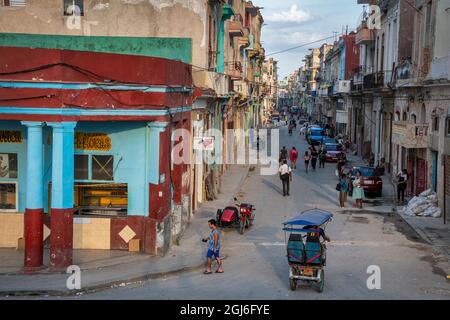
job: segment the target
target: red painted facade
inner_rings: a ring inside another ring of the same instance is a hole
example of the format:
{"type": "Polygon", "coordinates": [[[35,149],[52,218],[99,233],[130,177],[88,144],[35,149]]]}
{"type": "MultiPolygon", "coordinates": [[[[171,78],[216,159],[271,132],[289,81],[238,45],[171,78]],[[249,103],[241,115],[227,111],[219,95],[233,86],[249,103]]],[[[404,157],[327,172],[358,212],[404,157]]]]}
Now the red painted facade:
{"type": "Polygon", "coordinates": [[[192,88],[192,71],[191,66],[182,62],[161,58],[130,55],[51,49],[7,47],[0,47],[0,79],[27,81],[35,77],[41,81],[92,83],[99,83],[107,80],[111,83],[125,83],[145,85],[180,85],[192,88]],[[35,70],[25,72],[27,70],[35,70]]]}
{"type": "Polygon", "coordinates": [[[67,266],[72,265],[73,257],[73,209],[51,209],[51,223],[50,244],[50,268],[57,271],[64,270],[67,266]]]}
{"type": "Polygon", "coordinates": [[[354,73],[356,73],[359,69],[360,47],[355,44],[355,34],[351,32],[351,34],[343,36],[343,40],[344,42],[346,55],[345,64],[345,79],[348,80],[352,79],[354,73]]]}
{"type": "Polygon", "coordinates": [[[24,257],[24,263],[25,269],[32,270],[32,269],[41,267],[43,264],[43,224],[44,214],[43,209],[26,209],[24,219],[25,252],[24,257]]]}
{"type": "MultiPolygon", "coordinates": [[[[149,211],[147,216],[111,217],[111,249],[128,250],[128,245],[118,234],[127,224],[136,234],[135,238],[141,239],[141,251],[157,254],[157,225],[171,218],[171,187],[173,183],[175,203],[180,204],[182,195],[189,194],[189,184],[183,183],[182,178],[189,169],[187,164],[175,166],[172,173],[170,164],[172,123],[190,130],[190,111],[168,113],[170,109],[192,106],[193,96],[192,69],[190,65],[177,61],[153,57],[61,50],[6,47],[0,47],[0,81],[7,82],[50,83],[52,88],[0,88],[0,107],[41,108],[54,108],[56,113],[38,115],[25,112],[14,114],[0,114],[0,120],[56,122],[67,121],[131,121],[164,122],[170,123],[160,134],[160,151],[159,174],[166,178],[158,185],[149,185],[149,211]],[[88,115],[78,116],[70,116],[59,114],[58,109],[69,109],[85,110],[110,109],[110,113],[99,116],[88,115]],[[117,114],[116,110],[157,110],[158,114],[141,116],[117,114]],[[89,84],[97,87],[85,89],[61,88],[54,89],[55,84],[89,84]],[[97,86],[121,86],[120,90],[107,90],[97,86]],[[133,90],[132,86],[149,86],[149,91],[139,89],[133,90]],[[184,92],[172,92],[176,89],[184,92]]],[[[25,258],[29,267],[42,264],[42,254],[43,246],[50,246],[50,267],[54,270],[61,270],[72,263],[73,233],[73,209],[51,209],[50,215],[43,215],[41,210],[32,211],[28,210],[25,216],[27,226],[25,233],[27,246],[25,258]],[[43,224],[51,229],[50,237],[43,241],[43,224]],[[27,250],[31,246],[35,249],[27,250]]]]}

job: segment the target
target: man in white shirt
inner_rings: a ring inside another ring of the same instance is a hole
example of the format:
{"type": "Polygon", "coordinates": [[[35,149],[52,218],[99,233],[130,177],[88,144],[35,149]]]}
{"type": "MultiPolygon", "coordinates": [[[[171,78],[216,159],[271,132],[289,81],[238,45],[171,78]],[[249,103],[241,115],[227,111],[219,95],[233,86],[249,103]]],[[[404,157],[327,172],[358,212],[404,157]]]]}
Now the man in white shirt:
{"type": "Polygon", "coordinates": [[[288,166],[287,161],[288,160],[284,159],[282,164],[279,169],[280,179],[282,180],[283,190],[283,196],[285,197],[286,195],[289,196],[289,188],[290,180],[292,180],[292,171],[290,167],[288,166]]]}

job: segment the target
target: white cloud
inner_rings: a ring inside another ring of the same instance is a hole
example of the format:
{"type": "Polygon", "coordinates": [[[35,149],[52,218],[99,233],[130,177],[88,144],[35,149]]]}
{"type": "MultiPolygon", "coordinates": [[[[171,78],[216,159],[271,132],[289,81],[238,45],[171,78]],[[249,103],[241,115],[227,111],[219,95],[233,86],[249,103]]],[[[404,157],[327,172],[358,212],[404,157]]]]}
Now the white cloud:
{"type": "Polygon", "coordinates": [[[310,13],[305,11],[301,9],[295,4],[293,4],[290,9],[291,10],[287,11],[276,12],[272,14],[265,18],[265,20],[275,22],[294,22],[299,23],[307,21],[311,19],[312,17],[310,13]]]}

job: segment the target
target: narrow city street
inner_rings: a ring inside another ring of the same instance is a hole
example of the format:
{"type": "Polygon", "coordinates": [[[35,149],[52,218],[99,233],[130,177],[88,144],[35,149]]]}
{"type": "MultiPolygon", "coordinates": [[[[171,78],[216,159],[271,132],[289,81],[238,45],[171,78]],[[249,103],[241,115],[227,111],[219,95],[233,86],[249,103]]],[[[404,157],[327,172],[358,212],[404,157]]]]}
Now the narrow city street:
{"type": "MultiPolygon", "coordinates": [[[[255,224],[242,236],[234,229],[224,229],[223,249],[225,274],[205,275],[199,270],[147,281],[141,283],[79,296],[72,299],[282,299],[450,299],[450,287],[446,275],[448,268],[447,260],[433,251],[398,215],[357,209],[349,198],[346,211],[338,209],[338,196],[335,190],[336,178],[334,174],[335,164],[327,163],[326,168],[306,174],[300,160],[294,174],[290,197],[283,198],[279,176],[261,176],[258,168],[252,171],[241,189],[240,196],[243,201],[255,204],[257,209],[255,224]],[[328,244],[325,288],[322,294],[300,284],[296,292],[289,290],[288,269],[282,222],[303,210],[315,207],[334,212],[334,220],[328,225],[327,232],[332,241],[328,244]],[[368,290],[366,283],[368,277],[367,268],[375,264],[381,268],[381,290],[368,290]]],[[[282,128],[280,134],[280,146],[297,147],[301,155],[308,146],[303,136],[299,137],[298,130],[288,137],[287,128],[282,128]]],[[[199,240],[208,234],[208,228],[205,224],[204,234],[199,234],[198,246],[206,246],[199,240]]],[[[392,186],[384,185],[386,190],[392,186]]]]}

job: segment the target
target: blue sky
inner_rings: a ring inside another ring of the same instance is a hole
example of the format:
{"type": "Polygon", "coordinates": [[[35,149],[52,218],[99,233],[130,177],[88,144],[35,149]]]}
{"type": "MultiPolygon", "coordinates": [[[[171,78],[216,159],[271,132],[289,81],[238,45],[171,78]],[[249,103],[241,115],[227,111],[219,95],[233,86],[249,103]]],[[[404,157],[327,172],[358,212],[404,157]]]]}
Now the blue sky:
{"type": "MultiPolygon", "coordinates": [[[[262,43],[267,55],[277,51],[293,47],[327,37],[333,36],[333,32],[342,32],[347,24],[350,30],[355,29],[362,11],[362,5],[357,5],[357,0],[252,0],[254,6],[264,7],[262,14],[267,25],[263,26],[262,39],[262,43]]],[[[307,53],[309,48],[318,47],[322,44],[318,43],[313,45],[301,48],[288,52],[271,56],[279,61],[279,75],[280,80],[303,64],[302,60],[307,53]]],[[[332,43],[332,38],[327,42],[332,43]]]]}

